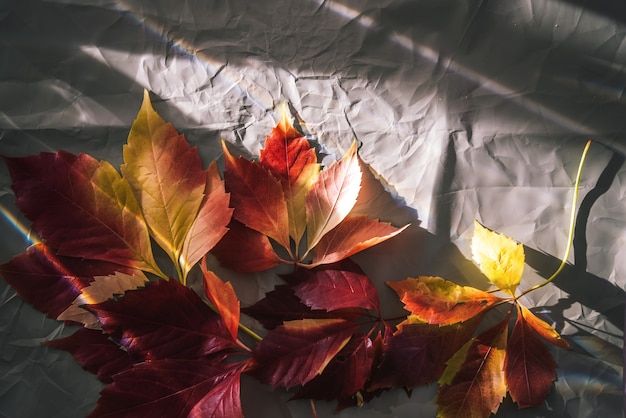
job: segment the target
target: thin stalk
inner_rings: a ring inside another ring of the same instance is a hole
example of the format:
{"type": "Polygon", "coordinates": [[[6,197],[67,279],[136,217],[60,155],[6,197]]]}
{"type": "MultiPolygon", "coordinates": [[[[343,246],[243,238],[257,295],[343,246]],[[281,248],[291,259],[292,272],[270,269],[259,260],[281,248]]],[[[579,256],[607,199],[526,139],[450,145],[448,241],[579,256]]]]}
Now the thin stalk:
{"type": "Polygon", "coordinates": [[[575,183],[570,219],[569,230],[567,241],[567,246],[563,257],[561,263],[558,268],[547,280],[532,287],[523,292],[513,300],[516,300],[529,293],[546,285],[552,281],[558,276],[565,266],[567,262],[572,244],[574,232],[576,216],[576,208],[578,197],[581,177],[583,168],[592,140],[588,140],[581,156],[575,183]]]}
{"type": "Polygon", "coordinates": [[[239,323],[238,326],[240,330],[247,334],[254,339],[259,342],[263,340],[264,339],[252,330],[246,326],[241,323],[239,323]]]}

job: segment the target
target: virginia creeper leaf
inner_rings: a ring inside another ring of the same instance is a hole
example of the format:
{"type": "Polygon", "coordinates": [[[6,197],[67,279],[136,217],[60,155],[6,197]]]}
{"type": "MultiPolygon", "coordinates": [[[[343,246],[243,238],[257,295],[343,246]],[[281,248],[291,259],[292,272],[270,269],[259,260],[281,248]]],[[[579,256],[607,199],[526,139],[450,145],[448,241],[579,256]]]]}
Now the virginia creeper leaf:
{"type": "Polygon", "coordinates": [[[143,103],[129,133],[127,144],[123,148],[124,163],[121,167],[121,171],[129,183],[140,204],[151,235],[157,243],[169,256],[174,263],[178,263],[186,236],[203,200],[206,177],[198,151],[190,146],[183,136],[178,134],[174,127],[162,119],[152,107],[147,90],[145,89],[143,103]]]}
{"type": "Polygon", "coordinates": [[[375,354],[372,342],[368,336],[359,333],[354,335],[351,339],[328,364],[322,373],[303,386],[292,399],[313,399],[331,401],[335,399],[349,398],[364,388],[371,374],[375,354]]]}
{"type": "Polygon", "coordinates": [[[475,221],[475,228],[471,246],[473,258],[487,278],[499,288],[515,297],[515,291],[521,280],[524,267],[524,254],[523,245],[514,241],[510,238],[486,228],[477,221],[475,221]]]}
{"type": "Polygon", "coordinates": [[[80,365],[88,371],[97,375],[100,380],[107,383],[112,382],[112,376],[131,367],[133,363],[131,356],[117,344],[112,341],[108,335],[104,334],[100,331],[86,328],[80,328],[70,336],[64,338],[45,342],[44,344],[48,346],[63,350],[68,351],[80,365]]]}
{"type": "Polygon", "coordinates": [[[216,418],[235,418],[243,416],[240,401],[240,377],[243,364],[219,362],[211,359],[163,359],[134,365],[132,368],[114,376],[113,383],[103,389],[95,410],[90,414],[89,418],[121,417],[216,418]]]}
{"type": "Polygon", "coordinates": [[[106,261],[139,269],[165,277],[154,261],[147,227],[139,205],[129,185],[110,164],[104,161],[100,162],[85,154],[74,155],[64,151],[54,153],[44,153],[34,156],[6,159],[13,181],[13,186],[17,199],[17,205],[27,218],[32,221],[32,227],[48,246],[56,249],[58,254],[106,261]]]}
{"type": "Polygon", "coordinates": [[[82,323],[85,327],[93,329],[101,329],[101,325],[97,317],[88,310],[83,308],[83,305],[100,303],[112,298],[117,295],[122,295],[128,290],[133,290],[144,286],[148,280],[142,272],[137,270],[132,274],[127,274],[119,272],[106,276],[96,276],[89,286],[82,289],[80,294],[65,311],[60,314],[57,318],[59,320],[67,320],[82,323]]]}
{"type": "Polygon", "coordinates": [[[262,234],[245,226],[236,220],[232,220],[228,227],[228,231],[220,241],[213,248],[212,252],[218,259],[221,265],[238,272],[256,272],[266,270],[279,265],[279,259],[274,251],[268,238],[262,234]]]}
{"type": "Polygon", "coordinates": [[[270,237],[286,249],[290,249],[289,227],[287,206],[281,183],[264,167],[257,163],[249,161],[241,157],[236,158],[231,155],[225,143],[222,144],[225,157],[225,168],[224,175],[227,189],[231,194],[231,203],[234,208],[233,217],[238,221],[250,228],[270,237]]]}
{"type": "Polygon", "coordinates": [[[377,372],[371,389],[394,387],[402,387],[413,388],[420,385],[430,383],[438,379],[445,369],[445,362],[471,338],[478,325],[479,320],[471,320],[466,322],[443,326],[407,321],[400,325],[398,330],[389,341],[387,348],[384,352],[382,361],[377,372]]]}
{"type": "Polygon", "coordinates": [[[287,322],[271,331],[267,335],[257,346],[252,355],[255,366],[251,373],[263,383],[269,384],[275,387],[280,386],[288,388],[298,385],[303,385],[321,373],[334,356],[347,344],[358,325],[341,319],[304,319],[287,322]]]}
{"type": "Polygon", "coordinates": [[[116,301],[110,300],[87,307],[98,316],[104,330],[122,344],[131,354],[140,356],[146,359],[177,358],[196,358],[231,348],[236,347],[229,332],[224,326],[218,315],[203,302],[194,291],[173,280],[168,281],[161,280],[148,284],[145,288],[128,292],[116,301]]]}
{"type": "Polygon", "coordinates": [[[433,324],[446,325],[465,321],[491,308],[502,299],[489,293],[467,286],[461,286],[439,277],[421,276],[417,278],[411,278],[401,281],[387,283],[399,296],[406,309],[423,321],[433,324]]]}
{"type": "Polygon", "coordinates": [[[298,276],[299,282],[293,286],[295,293],[302,302],[313,309],[321,309],[329,311],[345,308],[357,308],[379,310],[379,304],[378,295],[375,287],[371,281],[355,263],[348,260],[344,263],[327,266],[313,270],[300,269],[293,274],[298,276]]]}
{"type": "Polygon", "coordinates": [[[521,308],[518,308],[518,316],[507,346],[504,367],[504,374],[511,398],[522,408],[539,405],[543,403],[552,386],[552,382],[556,379],[556,365],[549,351],[537,335],[533,328],[521,313],[521,308]]]}
{"type": "Polygon", "coordinates": [[[283,105],[279,122],[266,139],[265,146],[260,152],[260,163],[269,170],[281,182],[287,204],[289,223],[289,233],[296,243],[300,242],[306,227],[306,219],[305,200],[306,194],[319,175],[319,164],[317,164],[317,156],[314,149],[310,145],[307,139],[294,128],[287,111],[287,106],[283,105]]]}
{"type": "Polygon", "coordinates": [[[71,305],[83,288],[89,285],[95,275],[106,274],[113,274],[116,270],[123,271],[131,271],[126,267],[102,261],[84,260],[77,258],[58,256],[46,244],[40,243],[28,248],[26,253],[16,256],[8,262],[0,266],[0,274],[16,291],[21,298],[52,318],[56,318],[71,305]]]}
{"type": "Polygon", "coordinates": [[[334,228],[321,237],[313,252],[313,259],[310,266],[314,266],[336,262],[346,258],[386,240],[398,234],[408,227],[408,225],[401,228],[394,227],[388,223],[380,222],[374,219],[368,219],[367,216],[362,215],[360,216],[348,216],[334,228]]]}
{"type": "Polygon", "coordinates": [[[336,312],[328,312],[324,310],[314,310],[306,305],[295,295],[294,291],[291,287],[284,285],[279,285],[273,290],[267,293],[263,299],[248,307],[242,308],[242,312],[250,316],[258,321],[267,329],[273,329],[283,324],[284,321],[289,321],[301,319],[318,319],[344,317],[343,313],[336,312]]]}
{"type": "Polygon", "coordinates": [[[215,246],[228,231],[227,226],[231,220],[233,209],[229,207],[230,196],[225,191],[224,183],[220,178],[216,163],[214,161],[209,167],[206,173],[206,183],[204,191],[204,197],[200,209],[187,234],[180,259],[183,277],[186,277],[191,268],[215,246]]]}
{"type": "Polygon", "coordinates": [[[238,330],[240,314],[240,302],[231,284],[223,282],[214,272],[210,271],[206,268],[206,261],[204,258],[200,266],[203,276],[203,288],[204,292],[207,297],[215,307],[220,315],[222,321],[232,337],[233,341],[237,341],[238,330]]]}
{"type": "Polygon", "coordinates": [[[524,318],[526,324],[530,326],[546,341],[556,346],[566,349],[570,348],[569,343],[564,339],[561,336],[557,331],[544,321],[539,318],[529,310],[521,305],[519,305],[519,312],[524,318]]]}
{"type": "Polygon", "coordinates": [[[306,196],[307,231],[308,249],[315,247],[323,236],[338,225],[348,214],[356,202],[361,183],[361,173],[358,161],[356,142],[353,142],[351,148],[341,160],[335,162],[322,171],[306,196]]]}
{"type": "Polygon", "coordinates": [[[436,401],[439,407],[437,416],[442,418],[453,417],[484,418],[497,411],[506,393],[506,385],[503,372],[505,354],[507,343],[507,334],[509,314],[504,320],[480,334],[465,346],[461,353],[465,354],[462,359],[453,357],[449,362],[440,382],[441,386],[436,397],[436,401]]]}

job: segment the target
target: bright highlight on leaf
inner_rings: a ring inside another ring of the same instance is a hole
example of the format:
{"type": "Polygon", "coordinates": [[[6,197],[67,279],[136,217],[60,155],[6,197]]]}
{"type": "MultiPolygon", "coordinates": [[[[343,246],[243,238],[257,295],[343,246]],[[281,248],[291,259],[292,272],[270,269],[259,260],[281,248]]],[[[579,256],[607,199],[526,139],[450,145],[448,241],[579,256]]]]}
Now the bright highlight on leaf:
{"type": "Polygon", "coordinates": [[[488,229],[483,226],[477,221],[474,222],[475,229],[472,241],[472,250],[473,258],[487,278],[499,288],[513,296],[521,280],[524,267],[524,252],[522,244],[516,242],[510,238],[488,229]]]}

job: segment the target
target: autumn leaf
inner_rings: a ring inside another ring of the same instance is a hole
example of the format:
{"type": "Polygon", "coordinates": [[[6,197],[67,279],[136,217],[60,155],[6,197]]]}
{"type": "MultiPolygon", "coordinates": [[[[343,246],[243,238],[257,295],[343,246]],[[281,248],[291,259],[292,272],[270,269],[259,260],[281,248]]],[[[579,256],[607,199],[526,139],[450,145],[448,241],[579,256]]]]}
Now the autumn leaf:
{"type": "Polygon", "coordinates": [[[222,144],[225,158],[225,168],[224,175],[228,191],[231,193],[231,203],[234,208],[233,217],[248,227],[270,237],[286,249],[290,250],[289,226],[287,205],[281,184],[267,169],[259,164],[249,161],[241,157],[236,158],[231,155],[225,143],[222,144]]]}
{"type": "Polygon", "coordinates": [[[191,225],[184,242],[182,252],[179,260],[184,279],[195,264],[211,250],[215,247],[228,231],[227,226],[231,220],[233,209],[229,207],[230,196],[225,190],[224,184],[219,175],[217,165],[214,161],[209,167],[206,173],[206,183],[204,191],[204,197],[197,215],[191,225]]]}
{"type": "Polygon", "coordinates": [[[99,162],[86,154],[74,155],[64,151],[53,153],[42,153],[37,156],[14,158],[5,158],[12,178],[17,205],[32,223],[32,227],[48,246],[56,249],[57,254],[105,261],[143,270],[165,278],[153,257],[148,230],[139,205],[127,181],[106,161],[99,162]]]}
{"type": "Polygon", "coordinates": [[[250,316],[258,321],[267,329],[273,329],[283,324],[283,322],[301,319],[319,319],[340,318],[348,319],[353,317],[352,313],[346,318],[344,312],[329,311],[318,309],[312,309],[306,305],[296,296],[294,291],[290,286],[284,285],[278,285],[271,291],[267,293],[263,299],[250,306],[242,308],[242,312],[250,316]]]}
{"type": "Polygon", "coordinates": [[[88,371],[97,375],[99,379],[106,383],[110,383],[114,375],[131,367],[134,361],[130,355],[117,344],[107,335],[98,330],[84,328],[80,328],[70,336],[63,338],[44,342],[46,346],[68,351],[80,365],[88,371]]]}
{"type": "Polygon", "coordinates": [[[515,296],[515,291],[521,280],[524,267],[524,252],[522,244],[516,242],[510,238],[486,228],[477,221],[475,221],[475,228],[471,246],[473,258],[487,278],[500,289],[510,294],[511,296],[515,296]]]}
{"type": "Polygon", "coordinates": [[[334,356],[347,344],[358,325],[341,319],[304,319],[302,320],[289,321],[269,332],[253,351],[254,369],[250,372],[263,383],[269,384],[275,387],[280,386],[287,388],[305,384],[321,373],[334,356]]]}
{"type": "Polygon", "coordinates": [[[228,227],[228,231],[220,241],[215,246],[211,252],[216,256],[221,265],[234,271],[243,273],[263,271],[274,267],[278,265],[280,261],[272,246],[270,241],[267,236],[245,226],[241,223],[232,219],[228,227]]]}
{"type": "Polygon", "coordinates": [[[70,306],[83,289],[93,281],[94,276],[102,274],[112,274],[116,271],[127,272],[133,270],[126,267],[102,261],[86,260],[71,257],[59,256],[51,249],[43,243],[39,243],[28,248],[26,253],[18,255],[8,262],[0,266],[0,274],[16,291],[20,297],[40,311],[55,319],[70,306]]]}
{"type": "Polygon", "coordinates": [[[330,401],[337,399],[341,400],[352,396],[363,389],[371,375],[375,355],[373,344],[369,337],[364,334],[357,333],[351,339],[328,364],[322,373],[303,386],[292,399],[314,399],[330,401]]]}
{"type": "Polygon", "coordinates": [[[539,338],[533,327],[526,320],[521,311],[526,308],[519,306],[517,319],[509,340],[507,347],[504,365],[504,374],[511,398],[522,408],[539,405],[543,403],[552,386],[552,382],[556,379],[556,365],[549,351],[539,338]]]}
{"type": "Polygon", "coordinates": [[[297,278],[298,282],[293,285],[296,296],[306,305],[313,309],[322,309],[328,311],[346,308],[357,308],[379,310],[379,300],[375,286],[355,262],[344,260],[340,263],[313,270],[300,269],[289,275],[292,279],[297,278]]]}
{"type": "Polygon", "coordinates": [[[373,383],[370,389],[397,387],[413,388],[420,385],[431,383],[440,377],[445,368],[445,362],[471,338],[479,323],[479,318],[462,323],[443,326],[420,323],[409,318],[401,324],[388,343],[373,383]]]}
{"type": "Polygon", "coordinates": [[[204,293],[220,315],[225,326],[230,333],[233,341],[237,341],[238,330],[240,314],[240,302],[231,284],[223,282],[214,272],[208,270],[206,266],[206,261],[204,258],[200,266],[203,277],[203,285],[204,293]]]}
{"type": "Polygon", "coordinates": [[[104,388],[96,408],[88,417],[93,418],[118,417],[122,416],[126,417],[211,418],[234,418],[243,417],[240,400],[240,376],[245,363],[236,363],[218,362],[212,359],[164,359],[137,364],[127,370],[114,376],[112,384],[104,388]]]}
{"type": "Polygon", "coordinates": [[[360,187],[362,174],[358,162],[356,142],[353,143],[349,151],[342,159],[333,163],[321,172],[319,176],[307,194],[305,199],[306,205],[308,251],[316,246],[323,236],[338,225],[348,214],[356,202],[360,187]]]}
{"type": "Polygon", "coordinates": [[[486,292],[467,286],[462,286],[438,277],[421,276],[417,278],[411,278],[401,281],[387,283],[398,295],[404,304],[405,308],[421,320],[432,324],[447,325],[468,320],[479,314],[488,310],[498,303],[504,300],[486,292]]]}
{"type": "Polygon", "coordinates": [[[94,305],[88,305],[87,308],[96,314],[105,332],[121,343],[132,354],[147,359],[180,358],[195,358],[234,348],[236,344],[217,314],[210,309],[198,296],[194,291],[173,280],[168,281],[161,280],[148,284],[145,288],[126,292],[124,296],[116,300],[110,300],[94,305]]]}
{"type": "Polygon", "coordinates": [[[295,129],[288,115],[287,106],[283,105],[279,122],[267,138],[264,147],[260,152],[259,159],[260,164],[268,169],[281,183],[287,204],[289,223],[289,233],[295,242],[299,243],[304,233],[307,223],[305,204],[306,194],[318,177],[320,169],[315,151],[310,145],[307,139],[295,129]]]}
{"type": "Polygon", "coordinates": [[[202,167],[202,162],[196,148],[192,148],[181,134],[180,136],[171,124],[167,123],[156,113],[151,105],[148,93],[145,89],[143,103],[129,133],[127,144],[123,148],[124,163],[121,167],[122,173],[129,183],[139,202],[151,235],[157,243],[169,256],[173,263],[178,264],[185,239],[202,201],[206,180],[206,175],[202,167]]]}
{"type": "Polygon", "coordinates": [[[497,411],[499,406],[506,394],[506,384],[503,372],[505,356],[509,315],[505,319],[468,342],[450,361],[440,380],[441,385],[436,400],[439,407],[437,416],[442,418],[453,417],[484,418],[497,411]]]}
{"type": "Polygon", "coordinates": [[[524,319],[526,324],[534,329],[534,331],[546,341],[560,348],[569,349],[570,347],[569,343],[564,339],[561,336],[555,329],[535,315],[529,310],[522,305],[518,304],[519,313],[524,319]]]}
{"type": "Polygon", "coordinates": [[[57,317],[58,320],[72,321],[82,323],[85,327],[98,330],[101,329],[101,325],[97,317],[88,310],[83,308],[84,305],[100,303],[112,298],[117,295],[122,295],[129,290],[134,290],[145,285],[148,280],[142,272],[137,270],[131,274],[126,274],[119,271],[107,276],[95,276],[93,281],[86,287],[82,289],[80,293],[70,306],[57,317]]]}

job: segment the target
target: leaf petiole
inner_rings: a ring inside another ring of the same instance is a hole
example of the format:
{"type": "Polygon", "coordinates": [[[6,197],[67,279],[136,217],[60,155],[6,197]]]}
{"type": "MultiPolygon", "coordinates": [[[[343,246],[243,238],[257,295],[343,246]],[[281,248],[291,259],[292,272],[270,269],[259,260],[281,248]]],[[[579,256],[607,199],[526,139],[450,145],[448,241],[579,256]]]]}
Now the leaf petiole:
{"type": "Polygon", "coordinates": [[[565,266],[567,262],[572,244],[574,232],[576,216],[576,207],[579,191],[582,171],[592,140],[588,140],[581,156],[581,157],[575,182],[570,219],[569,231],[567,241],[567,245],[565,253],[559,266],[555,272],[545,281],[534,286],[526,290],[516,297],[515,297],[514,301],[516,301],[523,296],[546,285],[555,279],[565,266]]]}

